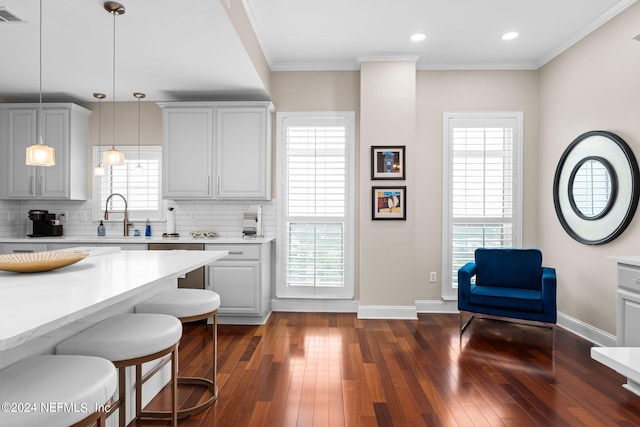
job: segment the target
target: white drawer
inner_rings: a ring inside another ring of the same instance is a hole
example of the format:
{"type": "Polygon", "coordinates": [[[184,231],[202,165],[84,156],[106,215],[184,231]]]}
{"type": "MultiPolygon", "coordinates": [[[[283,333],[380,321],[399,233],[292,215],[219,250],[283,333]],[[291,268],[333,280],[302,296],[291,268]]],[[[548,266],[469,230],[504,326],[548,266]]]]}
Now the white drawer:
{"type": "Polygon", "coordinates": [[[244,244],[231,245],[223,244],[218,245],[212,244],[206,244],[206,250],[213,250],[228,251],[229,254],[225,257],[221,259],[221,261],[234,260],[260,260],[260,245],[244,244]]]}
{"type": "Polygon", "coordinates": [[[618,270],[618,283],[619,287],[627,289],[636,292],[640,292],[640,269],[626,266],[619,265],[618,270]]]}

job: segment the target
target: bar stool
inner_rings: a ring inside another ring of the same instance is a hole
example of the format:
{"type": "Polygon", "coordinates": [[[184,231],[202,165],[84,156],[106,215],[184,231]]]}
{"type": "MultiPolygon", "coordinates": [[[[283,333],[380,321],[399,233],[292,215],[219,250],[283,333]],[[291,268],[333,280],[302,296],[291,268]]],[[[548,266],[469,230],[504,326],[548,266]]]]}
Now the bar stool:
{"type": "Polygon", "coordinates": [[[4,403],[0,416],[0,426],[69,426],[76,427],[96,424],[100,427],[105,426],[105,410],[116,389],[117,373],[115,366],[109,361],[98,357],[41,355],[22,359],[0,371],[0,402],[4,403]]]}
{"type": "MultiPolygon", "coordinates": [[[[212,405],[218,397],[217,381],[217,312],[220,305],[220,296],[211,290],[179,288],[166,291],[137,304],[133,310],[137,313],[158,313],[175,316],[183,323],[201,320],[213,317],[213,371],[211,379],[199,377],[178,377],[178,384],[186,384],[206,387],[213,393],[206,401],[191,407],[178,410],[178,419],[184,418],[201,411],[212,405]]],[[[166,418],[168,413],[158,411],[153,414],[154,418],[166,418]]]]}
{"type": "Polygon", "coordinates": [[[120,314],[106,319],[98,323],[58,344],[56,354],[78,354],[102,357],[113,362],[118,371],[118,399],[112,406],[112,411],[119,408],[119,427],[126,427],[126,367],[135,366],[136,377],[135,381],[136,403],[135,419],[144,417],[145,413],[142,409],[142,385],[166,364],[165,361],[142,377],[142,363],[156,360],[166,355],[171,362],[171,379],[172,411],[169,416],[172,420],[173,426],[177,426],[177,358],[178,344],[182,334],[182,325],[175,317],[161,314],[120,314]]]}

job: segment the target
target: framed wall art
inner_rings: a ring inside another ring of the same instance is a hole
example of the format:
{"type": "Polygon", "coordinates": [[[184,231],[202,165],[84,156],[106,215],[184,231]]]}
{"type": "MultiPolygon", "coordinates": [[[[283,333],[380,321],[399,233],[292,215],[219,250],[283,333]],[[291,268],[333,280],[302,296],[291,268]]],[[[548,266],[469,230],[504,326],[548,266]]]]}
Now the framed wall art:
{"type": "Polygon", "coordinates": [[[406,171],[405,162],[405,146],[371,146],[371,180],[404,180],[406,171]]]}
{"type": "Polygon", "coordinates": [[[406,220],[406,186],[374,186],[372,189],[372,220],[406,220]]]}

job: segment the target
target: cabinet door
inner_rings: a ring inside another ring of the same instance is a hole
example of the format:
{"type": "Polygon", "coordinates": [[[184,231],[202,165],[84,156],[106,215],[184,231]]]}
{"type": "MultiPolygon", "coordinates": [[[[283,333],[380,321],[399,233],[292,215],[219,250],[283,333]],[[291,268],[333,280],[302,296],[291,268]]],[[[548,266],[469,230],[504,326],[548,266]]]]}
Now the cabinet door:
{"type": "Polygon", "coordinates": [[[221,303],[219,310],[219,314],[227,314],[252,315],[261,313],[260,298],[260,262],[223,262],[219,261],[209,266],[209,289],[219,294],[221,303]]]}
{"type": "Polygon", "coordinates": [[[270,116],[266,108],[225,108],[219,107],[217,111],[216,159],[217,169],[217,198],[226,199],[270,199],[271,180],[270,116]]]}
{"type": "Polygon", "coordinates": [[[57,109],[53,110],[45,109],[43,112],[43,136],[45,144],[54,148],[56,164],[54,166],[38,168],[37,173],[36,193],[40,198],[63,199],[69,197],[69,151],[70,131],[69,127],[70,119],[68,109],[57,109]]]}
{"type": "Polygon", "coordinates": [[[8,157],[8,192],[7,196],[10,198],[36,198],[36,167],[25,165],[26,157],[26,148],[36,142],[37,134],[37,113],[35,109],[18,109],[9,111],[8,157]]]}
{"type": "Polygon", "coordinates": [[[170,199],[205,199],[213,197],[212,184],[213,146],[213,108],[164,108],[163,113],[163,197],[170,199]]]}
{"type": "Polygon", "coordinates": [[[640,332],[637,327],[640,323],[640,293],[618,289],[618,303],[617,346],[622,347],[636,347],[640,346],[640,332]]]}

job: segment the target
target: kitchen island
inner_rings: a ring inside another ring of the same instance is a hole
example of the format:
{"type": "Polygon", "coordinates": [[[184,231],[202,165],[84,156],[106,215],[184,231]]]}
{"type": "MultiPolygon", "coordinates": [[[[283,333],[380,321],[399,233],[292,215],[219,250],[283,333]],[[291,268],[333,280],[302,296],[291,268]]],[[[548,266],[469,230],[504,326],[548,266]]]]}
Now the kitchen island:
{"type": "Polygon", "coordinates": [[[177,285],[177,278],[190,271],[213,262],[227,255],[225,251],[117,251],[112,253],[90,256],[75,264],[56,270],[39,273],[24,273],[0,272],[0,368],[3,361],[4,350],[8,350],[42,336],[61,336],[60,330],[76,322],[77,329],[87,327],[113,313],[131,311],[135,303],[177,285]]]}
{"type": "MultiPolygon", "coordinates": [[[[0,272],[0,369],[27,357],[40,354],[54,354],[56,345],[71,336],[112,315],[133,312],[133,307],[139,302],[168,289],[176,288],[178,278],[188,272],[214,262],[227,255],[228,251],[121,251],[117,249],[105,254],[104,248],[95,248],[100,250],[75,264],[56,270],[38,273],[22,273],[0,272]]],[[[146,405],[170,379],[168,364],[145,384],[142,405],[146,405]]],[[[134,392],[134,370],[130,366],[127,370],[127,389],[132,397],[134,392]]],[[[127,399],[127,422],[132,420],[135,409],[135,399],[127,399]]],[[[159,362],[154,361],[143,364],[144,373],[154,368],[159,362]]],[[[108,426],[116,425],[117,416],[109,417],[108,426]]]]}

